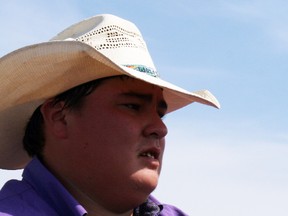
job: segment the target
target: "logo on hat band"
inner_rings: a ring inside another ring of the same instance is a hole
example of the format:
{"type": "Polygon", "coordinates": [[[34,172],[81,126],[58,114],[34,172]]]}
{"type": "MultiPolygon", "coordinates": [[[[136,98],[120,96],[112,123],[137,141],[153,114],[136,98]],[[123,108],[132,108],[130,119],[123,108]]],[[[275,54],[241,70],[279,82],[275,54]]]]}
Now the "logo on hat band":
{"type": "Polygon", "coordinates": [[[122,65],[124,66],[135,70],[141,72],[146,73],[148,75],[152,76],[156,78],[159,78],[160,77],[157,71],[151,68],[147,67],[143,65],[122,65]]]}

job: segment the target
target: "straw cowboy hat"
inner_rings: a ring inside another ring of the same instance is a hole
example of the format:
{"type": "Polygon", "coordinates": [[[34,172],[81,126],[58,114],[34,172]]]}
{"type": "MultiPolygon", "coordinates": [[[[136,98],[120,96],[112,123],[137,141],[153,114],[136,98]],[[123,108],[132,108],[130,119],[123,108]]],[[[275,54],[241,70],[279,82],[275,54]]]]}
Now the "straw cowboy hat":
{"type": "Polygon", "coordinates": [[[126,75],[161,87],[164,89],[163,93],[168,105],[168,112],[172,112],[193,102],[197,102],[213,106],[219,108],[220,106],[216,98],[208,91],[189,92],[161,79],[156,70],[140,32],[136,26],[132,23],[115,16],[106,14],[93,17],[73,25],[59,34],[50,41],[25,47],[10,53],[0,59],[0,81],[1,79],[0,92],[1,99],[0,108],[0,168],[7,169],[14,169],[23,168],[30,159],[22,146],[22,140],[24,133],[25,125],[35,109],[47,99],[78,85],[93,80],[105,77],[120,75],[126,75]]]}

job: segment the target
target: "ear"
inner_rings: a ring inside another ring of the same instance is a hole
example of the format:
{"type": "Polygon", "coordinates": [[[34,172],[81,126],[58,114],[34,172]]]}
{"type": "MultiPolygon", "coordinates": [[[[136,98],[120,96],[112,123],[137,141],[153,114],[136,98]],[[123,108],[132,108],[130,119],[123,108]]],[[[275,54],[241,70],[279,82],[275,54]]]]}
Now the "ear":
{"type": "Polygon", "coordinates": [[[62,108],[64,107],[64,102],[60,102],[54,105],[52,100],[47,100],[41,107],[41,112],[43,116],[46,133],[50,133],[59,138],[64,139],[67,137],[67,129],[66,114],[66,110],[62,108]]]}

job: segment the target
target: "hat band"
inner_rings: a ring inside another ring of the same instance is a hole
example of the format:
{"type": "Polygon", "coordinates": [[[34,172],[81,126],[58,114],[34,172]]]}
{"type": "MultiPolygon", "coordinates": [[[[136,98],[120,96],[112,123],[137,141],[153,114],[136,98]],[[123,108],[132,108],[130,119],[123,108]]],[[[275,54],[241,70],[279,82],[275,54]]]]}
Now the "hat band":
{"type": "Polygon", "coordinates": [[[124,66],[135,70],[146,74],[154,77],[159,78],[159,75],[157,71],[152,68],[147,67],[143,65],[122,65],[124,66]]]}

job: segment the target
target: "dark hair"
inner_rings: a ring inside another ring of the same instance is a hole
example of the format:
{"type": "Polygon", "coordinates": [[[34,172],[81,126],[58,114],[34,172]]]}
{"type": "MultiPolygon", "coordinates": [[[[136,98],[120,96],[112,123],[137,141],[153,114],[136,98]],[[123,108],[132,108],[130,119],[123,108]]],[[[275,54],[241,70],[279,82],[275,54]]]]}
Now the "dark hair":
{"type": "MultiPolygon", "coordinates": [[[[34,112],[28,122],[25,131],[23,139],[23,144],[24,148],[28,154],[28,155],[32,157],[36,155],[41,157],[43,150],[45,142],[44,129],[44,120],[40,109],[41,104],[34,112]]],[[[106,77],[100,79],[94,80],[80,85],[70,89],[54,97],[52,102],[54,106],[58,103],[62,101],[64,102],[63,109],[76,109],[81,107],[83,100],[83,98],[87,96],[93,92],[103,81],[113,77],[106,77]]]]}

